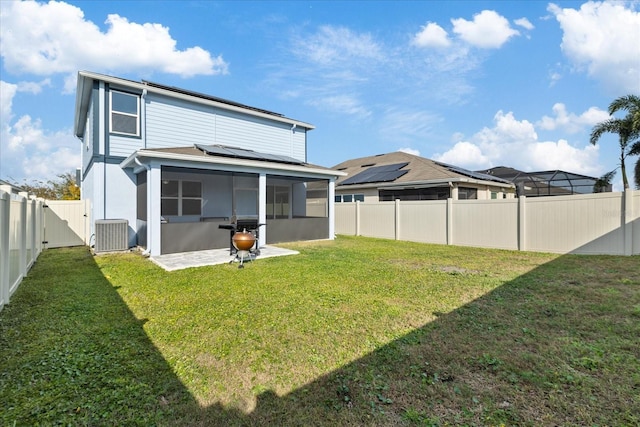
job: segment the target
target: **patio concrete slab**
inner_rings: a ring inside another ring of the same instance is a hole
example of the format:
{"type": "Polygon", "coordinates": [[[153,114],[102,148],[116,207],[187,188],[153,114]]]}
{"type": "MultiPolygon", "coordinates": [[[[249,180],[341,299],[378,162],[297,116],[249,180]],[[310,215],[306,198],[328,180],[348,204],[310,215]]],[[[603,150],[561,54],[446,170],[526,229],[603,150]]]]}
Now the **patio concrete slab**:
{"type": "MultiPolygon", "coordinates": [[[[187,268],[216,265],[228,263],[235,260],[235,255],[231,256],[228,249],[214,249],[207,250],[160,255],[151,257],[152,261],[167,271],[173,271],[187,268]]],[[[299,254],[299,252],[268,245],[260,248],[260,255],[256,257],[245,258],[245,261],[259,260],[265,258],[299,254]]]]}

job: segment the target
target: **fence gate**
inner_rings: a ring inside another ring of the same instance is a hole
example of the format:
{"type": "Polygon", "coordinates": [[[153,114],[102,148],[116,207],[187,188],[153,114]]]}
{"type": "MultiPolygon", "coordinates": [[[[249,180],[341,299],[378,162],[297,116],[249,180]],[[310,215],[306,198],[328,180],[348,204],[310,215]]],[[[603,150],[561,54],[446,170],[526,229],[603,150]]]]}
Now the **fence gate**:
{"type": "Polygon", "coordinates": [[[45,205],[44,237],[45,247],[51,248],[77,246],[86,245],[88,241],[90,220],[89,215],[89,200],[59,200],[55,201],[47,201],[45,205]]]}

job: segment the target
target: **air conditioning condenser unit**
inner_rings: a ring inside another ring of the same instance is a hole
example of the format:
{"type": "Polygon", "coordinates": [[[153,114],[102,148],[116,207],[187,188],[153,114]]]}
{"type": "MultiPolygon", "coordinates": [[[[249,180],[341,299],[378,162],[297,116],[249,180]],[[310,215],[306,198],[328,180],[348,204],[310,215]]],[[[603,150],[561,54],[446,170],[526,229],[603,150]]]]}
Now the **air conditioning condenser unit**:
{"type": "Polygon", "coordinates": [[[94,250],[96,253],[103,252],[125,251],[129,249],[128,242],[128,221],[125,219],[104,219],[104,220],[95,220],[95,246],[94,250]]]}

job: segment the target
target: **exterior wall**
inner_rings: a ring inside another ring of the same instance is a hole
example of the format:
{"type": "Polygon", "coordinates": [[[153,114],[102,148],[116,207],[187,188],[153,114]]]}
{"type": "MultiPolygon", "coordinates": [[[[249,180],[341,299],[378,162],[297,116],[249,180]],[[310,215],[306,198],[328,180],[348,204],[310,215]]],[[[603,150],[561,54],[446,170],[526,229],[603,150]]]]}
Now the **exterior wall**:
{"type": "MultiPolygon", "coordinates": [[[[289,156],[306,162],[306,133],[304,129],[298,128],[292,130],[290,125],[266,120],[197,104],[190,104],[184,101],[171,99],[153,94],[149,94],[145,101],[146,133],[146,148],[166,148],[180,146],[192,146],[196,144],[216,144],[234,146],[257,151],[289,156]]],[[[124,148],[117,145],[117,150],[127,156],[132,153],[124,154],[124,148]]]]}
{"type": "Polygon", "coordinates": [[[136,246],[136,235],[134,229],[137,225],[136,210],[136,196],[137,190],[135,177],[131,171],[120,168],[118,163],[94,162],[83,183],[83,199],[89,199],[92,205],[90,223],[91,235],[95,235],[95,221],[101,219],[127,219],[129,226],[129,246],[136,246]]]}
{"type": "Polygon", "coordinates": [[[416,202],[339,203],[335,205],[336,219],[336,233],[343,234],[470,246],[558,253],[627,255],[640,255],[640,191],[628,191],[625,201],[625,193],[606,193],[566,196],[554,196],[498,200],[483,200],[416,202]]]}

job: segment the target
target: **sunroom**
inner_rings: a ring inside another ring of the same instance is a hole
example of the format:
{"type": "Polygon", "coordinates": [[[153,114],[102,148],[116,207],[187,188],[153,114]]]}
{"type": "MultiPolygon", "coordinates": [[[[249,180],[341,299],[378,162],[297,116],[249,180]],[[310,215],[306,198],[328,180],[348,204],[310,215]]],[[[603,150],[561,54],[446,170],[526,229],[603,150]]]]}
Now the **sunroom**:
{"type": "Polygon", "coordinates": [[[221,145],[195,145],[191,147],[139,150],[121,163],[122,169],[132,169],[137,182],[136,227],[137,244],[153,255],[223,248],[230,248],[230,233],[225,227],[239,219],[254,220],[258,225],[258,246],[284,242],[334,238],[334,217],[333,208],[335,179],[343,173],[306,163],[290,157],[268,154],[221,145]]]}

